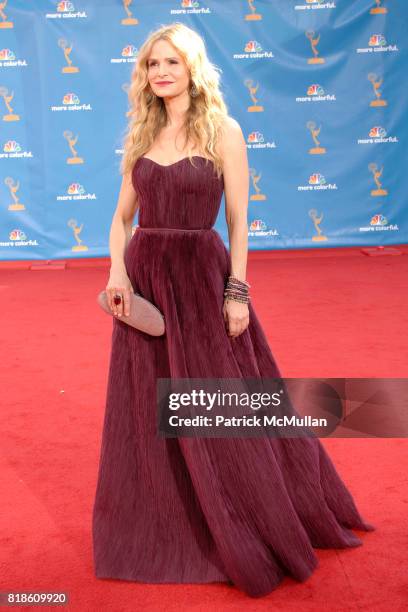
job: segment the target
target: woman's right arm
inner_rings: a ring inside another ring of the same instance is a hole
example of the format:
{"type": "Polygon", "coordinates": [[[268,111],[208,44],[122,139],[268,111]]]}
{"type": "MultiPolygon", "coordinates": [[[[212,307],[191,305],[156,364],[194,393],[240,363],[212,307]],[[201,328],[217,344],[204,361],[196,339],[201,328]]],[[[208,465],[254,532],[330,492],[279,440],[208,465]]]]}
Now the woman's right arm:
{"type": "Polygon", "coordinates": [[[111,260],[111,270],[125,270],[124,259],[125,250],[131,238],[133,221],[138,208],[137,194],[134,189],[131,179],[131,172],[123,176],[116,209],[113,216],[109,239],[109,244],[111,260]]]}
{"type": "Polygon", "coordinates": [[[138,209],[139,205],[137,195],[132,183],[131,176],[131,172],[123,175],[116,209],[113,216],[109,239],[109,244],[111,263],[109,280],[106,289],[110,306],[114,314],[121,317],[123,313],[129,314],[130,293],[133,289],[127,274],[124,261],[124,257],[127,246],[132,236],[132,229],[134,217],[138,209]],[[116,292],[123,296],[123,301],[118,305],[113,304],[113,297],[116,292]]]}

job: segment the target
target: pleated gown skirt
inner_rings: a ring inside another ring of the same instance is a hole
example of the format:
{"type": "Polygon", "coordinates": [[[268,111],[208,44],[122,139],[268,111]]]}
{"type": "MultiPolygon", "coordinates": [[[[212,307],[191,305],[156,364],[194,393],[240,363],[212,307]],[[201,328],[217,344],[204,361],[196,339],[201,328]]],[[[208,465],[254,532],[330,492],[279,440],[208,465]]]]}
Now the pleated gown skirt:
{"type": "Polygon", "coordinates": [[[270,593],[286,575],[303,582],[319,564],[314,549],[356,547],[363,542],[351,529],[369,531],[375,528],[362,518],[351,495],[317,437],[290,438],[163,438],[157,434],[156,378],[203,378],[282,377],[251,303],[249,307],[250,324],[238,338],[228,336],[222,312],[224,286],[231,271],[230,255],[213,226],[218,214],[224,186],[222,176],[217,178],[211,161],[195,155],[192,165],[187,157],[166,167],[148,158],[138,158],[131,177],[139,198],[139,224],[125,252],[125,264],[133,289],[155,304],[165,316],[166,334],[155,338],[114,319],[99,467],[92,519],[95,576],[150,583],[190,583],[231,582],[253,598],[270,593]]]}

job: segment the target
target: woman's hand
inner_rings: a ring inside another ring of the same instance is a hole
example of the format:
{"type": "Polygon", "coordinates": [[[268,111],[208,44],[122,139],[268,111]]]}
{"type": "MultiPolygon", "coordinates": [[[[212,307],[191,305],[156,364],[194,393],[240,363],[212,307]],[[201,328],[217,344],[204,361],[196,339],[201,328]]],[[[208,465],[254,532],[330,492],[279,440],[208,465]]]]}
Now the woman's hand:
{"type": "Polygon", "coordinates": [[[238,336],[249,326],[249,310],[247,304],[227,299],[224,302],[222,311],[228,328],[228,334],[233,338],[238,336]]]}
{"type": "Polygon", "coordinates": [[[111,269],[108,283],[105,289],[108,297],[108,303],[114,315],[121,317],[124,313],[127,317],[130,313],[130,292],[133,292],[133,288],[126,272],[125,269],[116,270],[111,269]],[[113,299],[116,294],[119,294],[122,298],[121,303],[117,305],[114,303],[113,299]]]}

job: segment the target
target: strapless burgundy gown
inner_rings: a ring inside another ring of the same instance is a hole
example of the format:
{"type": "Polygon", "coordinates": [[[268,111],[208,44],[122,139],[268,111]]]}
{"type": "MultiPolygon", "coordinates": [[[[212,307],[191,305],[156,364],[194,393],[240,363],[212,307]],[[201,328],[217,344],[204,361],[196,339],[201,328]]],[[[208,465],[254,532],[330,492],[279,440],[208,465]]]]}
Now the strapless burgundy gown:
{"type": "Polygon", "coordinates": [[[356,547],[363,543],[350,529],[369,531],[375,528],[361,517],[351,496],[318,438],[165,438],[157,436],[156,377],[201,378],[282,377],[251,303],[249,327],[235,339],[228,337],[222,313],[224,287],[231,268],[229,252],[214,227],[223,194],[223,177],[217,179],[212,162],[196,155],[193,167],[187,157],[165,167],[148,158],[139,158],[133,169],[133,184],[139,196],[139,224],[125,251],[125,265],[134,290],[156,304],[165,316],[166,332],[162,337],[151,337],[114,318],[105,414],[92,525],[95,574],[97,578],[111,578],[149,583],[188,583],[231,582],[254,598],[271,592],[286,574],[301,582],[308,578],[319,563],[313,548],[335,548],[356,547]]]}

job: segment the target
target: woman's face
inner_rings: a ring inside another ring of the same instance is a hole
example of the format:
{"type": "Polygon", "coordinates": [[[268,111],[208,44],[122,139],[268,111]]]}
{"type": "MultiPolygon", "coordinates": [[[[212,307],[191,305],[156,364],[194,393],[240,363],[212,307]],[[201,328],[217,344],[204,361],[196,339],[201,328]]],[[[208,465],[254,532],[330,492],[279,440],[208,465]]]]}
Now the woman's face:
{"type": "Polygon", "coordinates": [[[164,98],[169,97],[178,96],[187,90],[189,86],[190,80],[189,72],[186,64],[183,59],[172,45],[164,40],[158,40],[153,45],[150,56],[147,61],[147,72],[149,83],[153,92],[158,96],[164,98]]]}

